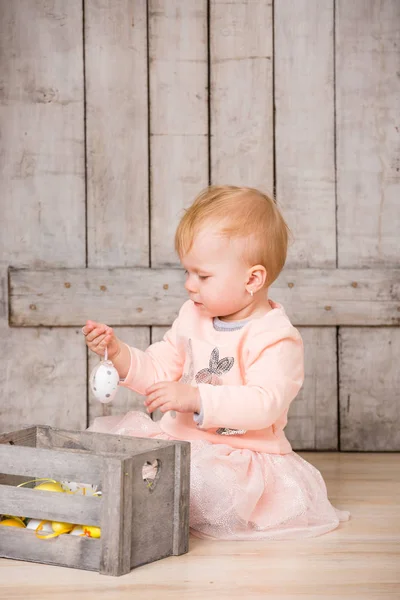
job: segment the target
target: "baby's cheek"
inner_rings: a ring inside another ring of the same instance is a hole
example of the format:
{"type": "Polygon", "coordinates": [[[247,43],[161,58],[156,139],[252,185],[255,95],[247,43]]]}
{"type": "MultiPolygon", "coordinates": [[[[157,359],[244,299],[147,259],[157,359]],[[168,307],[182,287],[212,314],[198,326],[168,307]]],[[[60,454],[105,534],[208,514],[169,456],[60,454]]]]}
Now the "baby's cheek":
{"type": "Polygon", "coordinates": [[[226,296],[228,290],[227,286],[224,281],[221,281],[217,283],[219,284],[215,284],[211,287],[213,288],[209,290],[209,293],[215,301],[219,301],[223,300],[226,296]]]}

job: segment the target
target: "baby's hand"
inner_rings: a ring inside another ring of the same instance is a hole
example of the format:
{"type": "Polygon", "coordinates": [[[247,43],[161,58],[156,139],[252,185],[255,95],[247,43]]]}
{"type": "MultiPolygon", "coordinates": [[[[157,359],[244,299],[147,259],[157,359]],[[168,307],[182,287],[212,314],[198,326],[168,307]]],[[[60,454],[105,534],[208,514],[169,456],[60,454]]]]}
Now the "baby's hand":
{"type": "Polygon", "coordinates": [[[199,413],[201,409],[201,402],[198,388],[179,382],[158,382],[146,390],[147,397],[145,401],[145,406],[147,406],[147,411],[151,413],[158,408],[164,413],[168,411],[199,413]]]}
{"type": "Polygon", "coordinates": [[[88,320],[82,330],[82,332],[85,336],[85,340],[87,345],[90,350],[103,357],[107,346],[108,356],[109,360],[113,361],[121,351],[121,343],[115,335],[112,328],[104,324],[95,322],[88,320]]]}

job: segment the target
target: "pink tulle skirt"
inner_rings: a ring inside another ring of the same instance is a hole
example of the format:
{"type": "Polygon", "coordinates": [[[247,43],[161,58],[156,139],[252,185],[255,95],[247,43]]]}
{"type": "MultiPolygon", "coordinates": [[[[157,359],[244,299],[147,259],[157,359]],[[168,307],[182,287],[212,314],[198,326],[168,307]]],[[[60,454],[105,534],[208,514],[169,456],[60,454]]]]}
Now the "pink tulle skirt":
{"type": "MultiPolygon", "coordinates": [[[[335,509],[328,499],[325,483],[319,471],[293,451],[286,455],[267,454],[245,449],[235,449],[226,444],[215,444],[205,441],[191,441],[191,452],[190,529],[197,537],[224,540],[292,539],[318,536],[336,528],[340,521],[349,520],[349,513],[335,509]]],[[[154,422],[144,412],[132,411],[123,416],[101,417],[96,419],[89,430],[105,433],[170,440],[174,438],[162,432],[158,422],[154,422]]]]}

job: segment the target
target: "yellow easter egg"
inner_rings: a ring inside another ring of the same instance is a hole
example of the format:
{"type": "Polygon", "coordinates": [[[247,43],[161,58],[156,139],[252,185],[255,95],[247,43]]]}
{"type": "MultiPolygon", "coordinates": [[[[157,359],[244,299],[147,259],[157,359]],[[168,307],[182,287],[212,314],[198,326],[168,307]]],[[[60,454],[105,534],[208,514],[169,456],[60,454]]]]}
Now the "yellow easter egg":
{"type": "Polygon", "coordinates": [[[53,482],[49,482],[47,483],[43,483],[38,485],[33,489],[41,490],[57,492],[61,492],[65,493],[63,488],[59,482],[51,483],[53,482]]]}
{"type": "Polygon", "coordinates": [[[52,530],[60,535],[65,533],[69,533],[74,527],[74,524],[63,522],[56,522],[54,520],[51,524],[52,528],[52,530]]]}
{"type": "Polygon", "coordinates": [[[83,527],[84,535],[88,537],[95,538],[100,538],[101,536],[101,530],[99,527],[93,526],[81,526],[83,527]]]}
{"type": "Polygon", "coordinates": [[[25,525],[20,521],[18,521],[14,519],[8,518],[10,519],[5,519],[1,521],[0,520],[0,525],[3,526],[7,526],[21,528],[25,528],[25,525]]]}

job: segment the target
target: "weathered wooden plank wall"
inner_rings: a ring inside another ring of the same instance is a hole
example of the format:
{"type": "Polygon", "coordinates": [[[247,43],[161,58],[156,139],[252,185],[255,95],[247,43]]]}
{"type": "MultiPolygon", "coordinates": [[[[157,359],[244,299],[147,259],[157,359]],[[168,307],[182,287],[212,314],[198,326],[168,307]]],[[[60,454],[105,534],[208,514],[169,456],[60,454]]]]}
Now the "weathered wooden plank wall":
{"type": "MultiPolygon", "coordinates": [[[[275,139],[276,155],[276,197],[284,212],[294,236],[293,244],[290,248],[287,265],[294,268],[320,267],[330,269],[336,266],[334,129],[333,41],[334,29],[334,8],[331,0],[301,0],[297,2],[275,2],[275,93],[276,115],[275,139]]],[[[296,447],[304,447],[336,449],[338,444],[337,431],[337,371],[336,328],[300,328],[304,340],[307,369],[303,388],[292,408],[287,430],[288,436],[296,447]]]]}
{"type": "Polygon", "coordinates": [[[210,41],[210,150],[211,182],[241,185],[246,181],[255,187],[269,188],[272,193],[274,156],[273,147],[273,33],[272,2],[257,0],[250,2],[235,1],[228,4],[223,0],[211,0],[210,5],[209,35],[210,41]]]}
{"type": "MultiPolygon", "coordinates": [[[[148,104],[147,9],[146,0],[85,0],[83,5],[85,46],[84,50],[86,115],[87,205],[87,264],[88,268],[121,267],[148,267],[150,262],[149,217],[149,185],[148,104]]],[[[150,339],[149,327],[126,327],[117,330],[122,339],[127,338],[143,350],[148,346],[150,339]]],[[[130,406],[140,403],[141,397],[125,389],[121,389],[112,407],[113,411],[119,413],[126,412],[130,406]]],[[[100,405],[89,389],[88,423],[93,421],[93,417],[111,413],[111,405],[100,405]]],[[[85,313],[88,318],[98,320],[96,302],[92,303],[93,308],[88,307],[85,313]]],[[[100,295],[107,293],[108,281],[98,285],[100,295]]],[[[90,371],[99,359],[91,354],[88,364],[90,371]]],[[[128,322],[133,325],[135,321],[131,317],[128,322]]]]}
{"type": "MultiPolygon", "coordinates": [[[[337,4],[337,152],[338,266],[343,267],[384,268],[400,266],[400,133],[399,110],[400,88],[400,2],[393,0],[354,2],[339,0],[337,4]]],[[[400,449],[400,371],[397,365],[400,340],[400,328],[357,330],[342,327],[339,331],[340,341],[339,363],[340,383],[340,432],[342,447],[351,450],[371,450],[400,449]]],[[[398,299],[400,280],[399,276],[391,291],[393,297],[398,299]]]]}
{"type": "Polygon", "coordinates": [[[189,205],[197,192],[208,184],[208,140],[207,47],[207,0],[188,0],[184,2],[177,0],[150,0],[149,5],[149,67],[150,89],[150,167],[151,189],[150,201],[151,211],[151,267],[160,267],[179,264],[174,251],[173,241],[174,233],[183,209],[189,205]]]}
{"type": "Polygon", "coordinates": [[[103,407],[87,394],[86,376],[98,358],[86,355],[79,327],[87,317],[113,323],[123,339],[142,348],[161,337],[184,297],[181,272],[173,248],[173,234],[182,211],[208,182],[246,184],[274,191],[294,234],[286,268],[270,295],[283,303],[301,331],[306,345],[306,377],[304,387],[291,409],[287,433],[295,449],[400,450],[399,372],[394,359],[400,342],[399,211],[399,125],[396,120],[399,91],[400,4],[395,0],[334,0],[264,1],[174,0],[15,0],[0,0],[1,102],[4,141],[0,233],[0,326],[3,343],[0,354],[6,368],[1,371],[0,431],[34,422],[81,429],[98,414],[119,413],[142,405],[142,397],[121,390],[111,406],[103,407]]]}
{"type": "Polygon", "coordinates": [[[4,431],[33,421],[74,428],[82,427],[86,421],[86,353],[76,328],[10,328],[8,324],[7,267],[85,267],[85,179],[82,8],[80,0],[46,2],[19,0],[1,0],[0,5],[0,55],[1,59],[0,90],[1,123],[0,270],[2,297],[0,308],[0,359],[3,366],[0,370],[0,429],[4,431]]]}
{"type": "MultiPolygon", "coordinates": [[[[171,323],[187,296],[184,286],[185,278],[183,269],[174,268],[135,268],[93,269],[89,268],[30,270],[24,269],[10,270],[9,296],[10,300],[10,323],[14,326],[72,326],[81,324],[82,315],[95,310],[97,318],[112,325],[127,326],[133,322],[137,325],[165,325],[171,323]]],[[[400,269],[299,269],[287,267],[273,285],[273,296],[279,297],[298,326],[330,326],[335,325],[358,326],[387,326],[400,324],[399,305],[400,281],[400,269]]]]}

